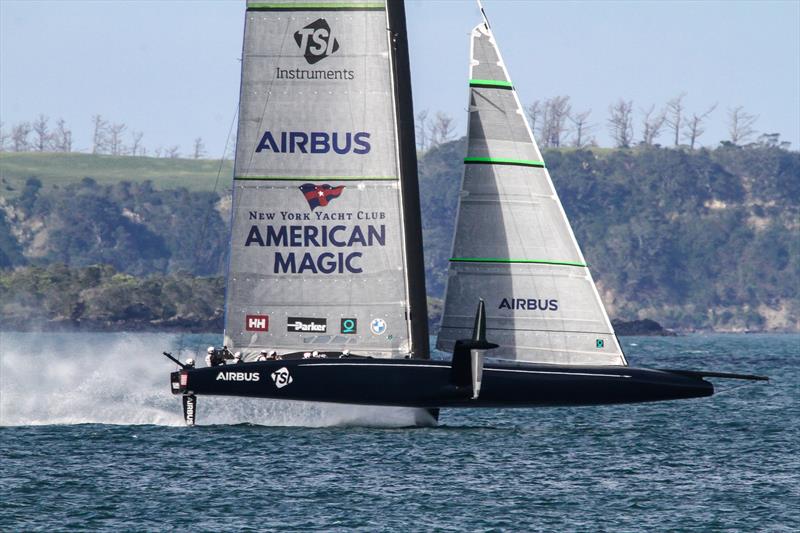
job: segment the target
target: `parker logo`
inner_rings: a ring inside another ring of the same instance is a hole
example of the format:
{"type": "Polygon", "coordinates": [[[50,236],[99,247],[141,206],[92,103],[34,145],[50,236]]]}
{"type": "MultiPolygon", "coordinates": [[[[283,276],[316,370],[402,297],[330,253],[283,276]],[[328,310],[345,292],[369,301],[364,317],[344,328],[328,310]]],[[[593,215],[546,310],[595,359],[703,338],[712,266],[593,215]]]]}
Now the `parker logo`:
{"type": "Polygon", "coordinates": [[[300,186],[301,193],[303,193],[312,211],[316,208],[321,206],[323,207],[328,205],[331,200],[339,197],[343,193],[344,186],[332,187],[327,184],[317,185],[309,183],[300,186]]]}
{"type": "Polygon", "coordinates": [[[287,385],[291,384],[293,380],[288,369],[286,367],[282,367],[276,371],[271,374],[272,379],[277,388],[282,388],[287,385]]]}
{"type": "Polygon", "coordinates": [[[339,43],[331,34],[331,30],[329,25],[325,19],[320,18],[294,33],[294,40],[303,53],[307,63],[312,65],[334,53],[339,49],[339,43]]]}
{"type": "Polygon", "coordinates": [[[321,318],[289,317],[287,320],[287,332],[304,332],[325,333],[327,330],[327,319],[321,318]]]}
{"type": "Polygon", "coordinates": [[[256,372],[241,372],[223,371],[218,373],[216,380],[229,381],[235,381],[240,382],[245,381],[256,382],[260,381],[260,373],[256,372]]]}
{"type": "Polygon", "coordinates": [[[245,331],[268,331],[269,323],[269,315],[246,315],[245,331]]]}

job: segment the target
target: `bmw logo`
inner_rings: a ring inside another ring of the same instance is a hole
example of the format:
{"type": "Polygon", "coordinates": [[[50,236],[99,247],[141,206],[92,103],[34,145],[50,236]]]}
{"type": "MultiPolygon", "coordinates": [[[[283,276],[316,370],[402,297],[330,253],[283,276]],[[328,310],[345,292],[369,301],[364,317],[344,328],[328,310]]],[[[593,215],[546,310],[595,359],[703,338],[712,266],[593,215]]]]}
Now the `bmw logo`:
{"type": "Polygon", "coordinates": [[[370,325],[370,329],[373,334],[377,335],[381,335],[386,331],[387,327],[386,321],[380,318],[376,318],[371,321],[370,325]]]}

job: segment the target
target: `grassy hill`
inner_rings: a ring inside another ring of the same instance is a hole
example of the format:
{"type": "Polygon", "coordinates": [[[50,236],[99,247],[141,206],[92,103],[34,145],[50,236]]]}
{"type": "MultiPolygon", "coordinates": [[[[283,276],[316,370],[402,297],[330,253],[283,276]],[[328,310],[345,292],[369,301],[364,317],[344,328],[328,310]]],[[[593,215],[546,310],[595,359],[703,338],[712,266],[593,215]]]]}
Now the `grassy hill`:
{"type": "Polygon", "coordinates": [[[12,198],[20,194],[27,178],[40,178],[45,189],[77,183],[88,176],[101,185],[109,185],[125,181],[135,182],[152,181],[156,189],[172,189],[183,187],[191,191],[212,191],[219,172],[220,178],[219,189],[228,189],[233,166],[232,161],[224,161],[220,170],[220,160],[204,160],[98,155],[74,153],[0,153],[0,196],[12,198]]]}

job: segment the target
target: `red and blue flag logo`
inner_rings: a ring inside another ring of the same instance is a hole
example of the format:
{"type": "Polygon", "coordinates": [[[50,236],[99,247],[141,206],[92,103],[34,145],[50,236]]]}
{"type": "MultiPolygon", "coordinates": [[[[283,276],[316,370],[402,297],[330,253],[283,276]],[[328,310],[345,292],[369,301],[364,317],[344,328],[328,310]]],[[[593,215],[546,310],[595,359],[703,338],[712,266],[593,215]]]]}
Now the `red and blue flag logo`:
{"type": "Polygon", "coordinates": [[[344,186],[332,187],[327,184],[317,185],[308,183],[299,187],[303,193],[312,211],[317,207],[322,206],[327,206],[331,200],[340,196],[343,192],[344,186]]]}

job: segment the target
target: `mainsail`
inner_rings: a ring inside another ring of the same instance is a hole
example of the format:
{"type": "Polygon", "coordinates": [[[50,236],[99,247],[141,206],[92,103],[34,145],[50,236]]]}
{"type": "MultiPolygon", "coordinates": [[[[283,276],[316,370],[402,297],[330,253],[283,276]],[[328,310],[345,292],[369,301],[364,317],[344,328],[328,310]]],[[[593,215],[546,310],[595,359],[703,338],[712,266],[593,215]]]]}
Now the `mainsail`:
{"type": "Polygon", "coordinates": [[[488,357],[543,363],[585,365],[626,365],[625,359],[531,131],[485,16],[484,22],[473,29],[471,36],[470,88],[468,144],[443,317],[436,347],[450,351],[457,339],[469,338],[475,310],[480,298],[486,301],[487,339],[501,346],[487,353],[488,357]]]}
{"type": "Polygon", "coordinates": [[[230,350],[242,350],[247,360],[263,349],[284,352],[345,350],[378,357],[428,357],[427,320],[418,195],[404,7],[402,2],[336,0],[332,1],[248,0],[243,49],[239,121],[233,187],[232,225],[226,296],[225,341],[230,350]]]}

